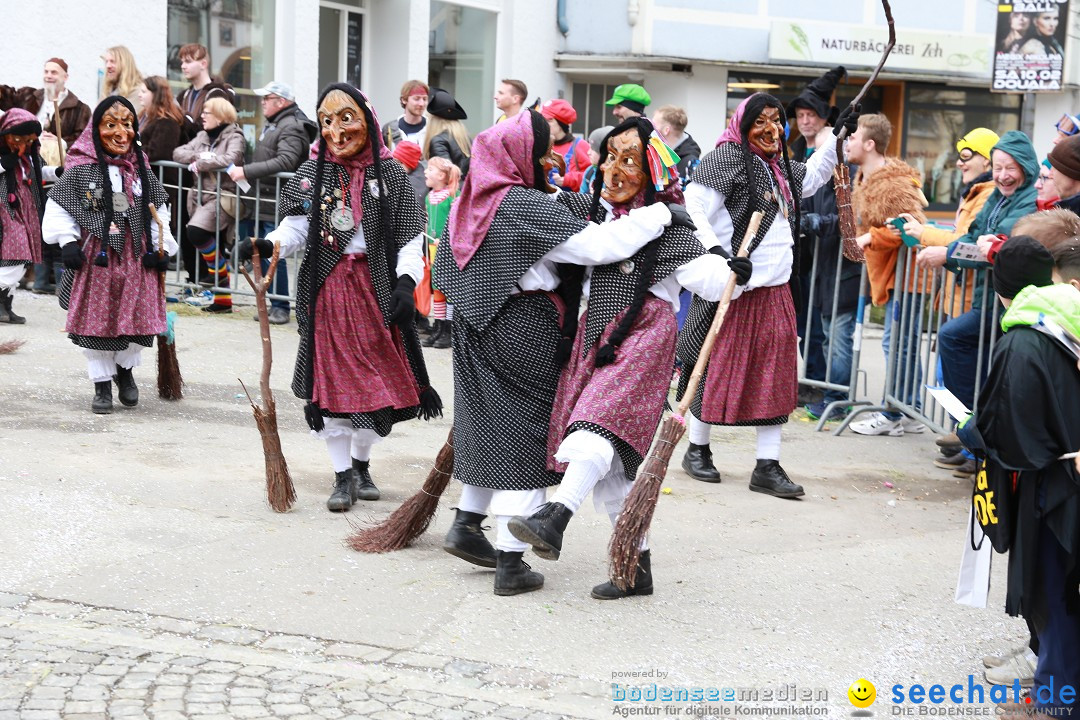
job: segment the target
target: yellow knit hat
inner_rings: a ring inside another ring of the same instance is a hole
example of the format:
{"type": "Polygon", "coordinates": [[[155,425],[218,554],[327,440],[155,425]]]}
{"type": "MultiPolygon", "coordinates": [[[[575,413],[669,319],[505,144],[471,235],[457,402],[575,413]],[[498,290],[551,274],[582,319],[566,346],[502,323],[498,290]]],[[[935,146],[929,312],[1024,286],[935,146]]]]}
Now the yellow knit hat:
{"type": "Polygon", "coordinates": [[[991,149],[998,143],[999,137],[995,132],[989,129],[980,127],[970,131],[955,144],[958,152],[962,151],[964,148],[968,148],[990,160],[991,149]]]}

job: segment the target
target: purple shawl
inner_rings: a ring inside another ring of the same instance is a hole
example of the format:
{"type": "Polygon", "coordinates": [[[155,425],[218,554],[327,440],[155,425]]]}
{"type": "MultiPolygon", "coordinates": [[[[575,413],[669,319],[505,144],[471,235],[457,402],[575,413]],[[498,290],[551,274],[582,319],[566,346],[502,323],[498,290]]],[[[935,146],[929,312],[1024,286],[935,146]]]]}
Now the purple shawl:
{"type": "MultiPolygon", "coordinates": [[[[753,144],[748,142],[747,144],[751,152],[763,160],[769,167],[786,200],[788,207],[792,207],[792,196],[781,164],[780,153],[767,156],[753,144]]],[[[754,93],[740,103],[725,130],[716,142],[717,146],[726,142],[741,144],[743,139],[739,129],[744,114],[745,108],[749,101],[759,93],[754,93]]]]}

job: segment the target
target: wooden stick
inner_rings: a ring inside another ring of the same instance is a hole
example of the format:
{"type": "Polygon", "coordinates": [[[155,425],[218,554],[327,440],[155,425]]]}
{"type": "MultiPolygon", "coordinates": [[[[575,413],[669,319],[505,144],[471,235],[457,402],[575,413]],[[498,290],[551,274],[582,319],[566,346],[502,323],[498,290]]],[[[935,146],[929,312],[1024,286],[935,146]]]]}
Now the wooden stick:
{"type": "MultiPolygon", "coordinates": [[[[736,285],[736,278],[735,273],[731,272],[707,335],[700,351],[685,391],[675,414],[684,419],[695,394],[700,380],[709,361],[713,346],[721,328],[736,285]]],[[[752,215],[736,257],[747,257],[752,240],[757,233],[763,216],[761,211],[755,211],[752,215]]]]}
{"type": "Polygon", "coordinates": [[[61,132],[60,113],[59,107],[57,101],[53,98],[54,112],[53,118],[54,122],[55,134],[57,138],[60,161],[60,165],[63,166],[65,161],[64,145],[61,132]]]}

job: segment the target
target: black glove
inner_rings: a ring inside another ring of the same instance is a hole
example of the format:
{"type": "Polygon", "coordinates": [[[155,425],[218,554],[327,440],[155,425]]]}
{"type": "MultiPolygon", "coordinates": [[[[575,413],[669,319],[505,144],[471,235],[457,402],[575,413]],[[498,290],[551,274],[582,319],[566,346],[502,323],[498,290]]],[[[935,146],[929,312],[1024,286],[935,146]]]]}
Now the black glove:
{"type": "Polygon", "coordinates": [[[253,245],[258,248],[260,258],[268,260],[272,257],[275,243],[263,238],[256,239],[253,244],[251,238],[244,238],[238,246],[239,260],[242,262],[247,262],[253,258],[253,245]]]}
{"type": "Polygon", "coordinates": [[[404,328],[408,327],[412,324],[415,311],[414,291],[416,284],[411,276],[406,275],[398,278],[397,283],[391,294],[390,305],[390,321],[404,328]]]}
{"type": "Polygon", "coordinates": [[[78,241],[72,241],[63,246],[61,252],[62,260],[66,268],[73,270],[78,270],[82,268],[86,261],[86,257],[81,248],[78,241]]]}
{"type": "Polygon", "coordinates": [[[811,213],[807,212],[800,215],[800,233],[804,235],[817,235],[820,229],[821,223],[821,216],[817,213],[811,213]]]}
{"type": "Polygon", "coordinates": [[[54,173],[57,178],[61,177],[64,171],[64,170],[63,166],[57,166],[55,169],[54,173]]]}
{"type": "Polygon", "coordinates": [[[841,112],[832,131],[835,136],[840,136],[841,129],[846,128],[848,138],[856,131],[861,110],[861,103],[853,108],[849,105],[841,112]]]}
{"type": "Polygon", "coordinates": [[[690,216],[685,206],[677,203],[666,203],[671,215],[671,219],[670,226],[680,226],[685,227],[693,231],[697,230],[696,226],[690,216]]]}
{"type": "Polygon", "coordinates": [[[736,276],[736,285],[745,285],[749,280],[752,274],[753,266],[751,260],[746,257],[736,257],[728,260],[728,265],[732,272],[736,276]]]}
{"type": "Polygon", "coordinates": [[[168,269],[169,261],[168,256],[160,255],[155,252],[148,252],[143,255],[142,262],[144,268],[160,272],[164,272],[168,269]]]}
{"type": "Polygon", "coordinates": [[[0,155],[0,164],[7,173],[13,170],[18,166],[19,158],[15,153],[8,153],[0,155]]]}

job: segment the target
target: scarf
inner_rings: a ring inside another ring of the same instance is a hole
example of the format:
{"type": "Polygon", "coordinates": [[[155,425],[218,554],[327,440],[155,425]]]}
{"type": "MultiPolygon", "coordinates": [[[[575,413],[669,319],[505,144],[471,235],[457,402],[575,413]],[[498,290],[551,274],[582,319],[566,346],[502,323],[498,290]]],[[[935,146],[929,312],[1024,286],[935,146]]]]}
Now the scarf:
{"type": "MultiPolygon", "coordinates": [[[[780,152],[769,156],[747,140],[747,145],[752,153],[761,159],[769,168],[790,209],[792,206],[792,196],[781,163],[780,152]]],[[[722,135],[717,139],[716,146],[729,141],[740,145],[744,141],[739,130],[746,106],[753,96],[753,94],[740,103],[722,135]]]]}
{"type": "Polygon", "coordinates": [[[533,159],[534,137],[530,112],[522,112],[478,134],[474,142],[471,164],[460,194],[451,211],[449,226],[451,248],[458,267],[463,269],[479,248],[506,193],[514,186],[534,187],[533,159]]]}

